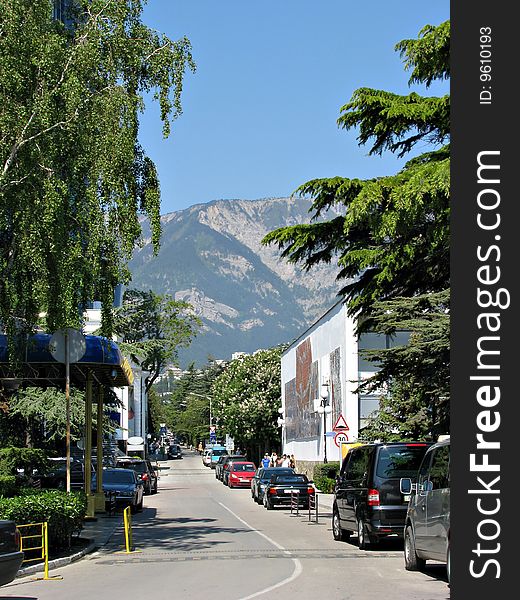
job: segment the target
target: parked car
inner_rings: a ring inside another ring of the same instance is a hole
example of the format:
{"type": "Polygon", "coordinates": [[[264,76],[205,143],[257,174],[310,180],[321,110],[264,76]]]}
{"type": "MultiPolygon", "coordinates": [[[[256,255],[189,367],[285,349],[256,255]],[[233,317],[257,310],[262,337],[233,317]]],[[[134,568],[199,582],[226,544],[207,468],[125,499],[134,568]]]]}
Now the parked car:
{"type": "Polygon", "coordinates": [[[143,488],[146,495],[157,493],[158,489],[158,479],[157,472],[153,467],[150,460],[136,458],[122,457],[116,459],[116,468],[132,469],[143,483],[143,488]]]}
{"type": "Polygon", "coordinates": [[[15,522],[10,520],[0,520],[0,586],[7,584],[14,580],[22,564],[24,558],[24,554],[20,549],[20,533],[16,526],[15,522]]]}
{"type": "Polygon", "coordinates": [[[227,448],[224,446],[213,446],[213,447],[210,454],[210,468],[215,469],[217,463],[220,457],[220,456],[227,455],[229,454],[227,448]]]}
{"type": "MultiPolygon", "coordinates": [[[[49,467],[44,473],[35,473],[34,478],[40,481],[42,488],[47,488],[65,490],[67,481],[66,458],[61,457],[57,458],[49,458],[49,467]]],[[[71,489],[84,489],[84,461],[71,457],[70,462],[70,467],[71,489]]],[[[95,466],[91,463],[91,472],[93,477],[95,471],[95,466]]]]}
{"type": "Polygon", "coordinates": [[[357,532],[359,548],[364,549],[378,542],[381,538],[391,535],[403,536],[409,498],[399,490],[401,477],[415,478],[420,464],[426,451],[431,444],[423,442],[393,442],[391,443],[373,443],[351,448],[343,460],[334,491],[332,525],[334,540],[347,540],[352,532],[357,532]]]}
{"type": "Polygon", "coordinates": [[[228,488],[242,487],[251,488],[251,481],[256,471],[256,467],[253,462],[245,461],[233,461],[229,470],[228,477],[228,488]]]}
{"type": "Polygon", "coordinates": [[[203,465],[209,467],[211,462],[211,458],[210,456],[211,452],[211,448],[206,448],[203,453],[202,458],[203,465]]]}
{"type": "Polygon", "coordinates": [[[170,459],[179,459],[183,458],[181,446],[178,444],[174,443],[169,446],[167,453],[167,457],[170,459]]]}
{"type": "Polygon", "coordinates": [[[297,492],[298,504],[305,508],[309,508],[309,499],[315,492],[315,488],[305,474],[299,474],[295,473],[289,474],[277,474],[272,475],[264,490],[263,499],[263,504],[266,509],[270,510],[279,505],[290,505],[292,500],[291,495],[297,492]]]}
{"type": "Polygon", "coordinates": [[[260,467],[256,472],[251,481],[251,495],[254,501],[262,505],[264,491],[272,475],[277,474],[294,474],[295,472],[294,468],[276,467],[260,467]]]}
{"type": "MultiPolygon", "coordinates": [[[[105,495],[107,506],[110,501],[112,495],[116,495],[114,497],[116,508],[124,508],[130,505],[131,513],[140,512],[143,508],[144,484],[135,471],[129,468],[108,468],[103,470],[102,488],[105,495]]],[[[92,490],[96,490],[96,477],[94,477],[92,484],[92,490]]]]}
{"type": "Polygon", "coordinates": [[[229,471],[234,461],[240,461],[242,462],[246,460],[246,457],[242,455],[228,455],[226,460],[222,463],[221,480],[224,485],[228,485],[229,475],[229,471]]]}
{"type": "Polygon", "coordinates": [[[426,453],[419,468],[416,484],[409,478],[402,478],[400,483],[402,494],[410,496],[405,526],[404,543],[404,554],[405,568],[410,571],[423,570],[427,559],[446,563],[447,568],[448,582],[450,578],[450,440],[444,440],[430,447],[426,453]]]}
{"type": "Polygon", "coordinates": [[[216,479],[220,479],[220,474],[222,467],[223,462],[224,462],[228,455],[226,454],[222,454],[224,455],[219,456],[217,463],[216,461],[214,472],[215,470],[215,477],[216,479]]]}

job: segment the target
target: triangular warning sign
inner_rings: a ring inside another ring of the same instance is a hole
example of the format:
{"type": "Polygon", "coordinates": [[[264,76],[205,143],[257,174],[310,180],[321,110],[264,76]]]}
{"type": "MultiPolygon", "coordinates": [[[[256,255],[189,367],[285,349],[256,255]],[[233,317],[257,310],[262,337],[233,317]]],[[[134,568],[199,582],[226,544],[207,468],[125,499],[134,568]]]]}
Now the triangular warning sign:
{"type": "Polygon", "coordinates": [[[333,430],[334,431],[340,431],[349,430],[349,428],[342,414],[340,414],[337,419],[334,425],[333,430]]]}

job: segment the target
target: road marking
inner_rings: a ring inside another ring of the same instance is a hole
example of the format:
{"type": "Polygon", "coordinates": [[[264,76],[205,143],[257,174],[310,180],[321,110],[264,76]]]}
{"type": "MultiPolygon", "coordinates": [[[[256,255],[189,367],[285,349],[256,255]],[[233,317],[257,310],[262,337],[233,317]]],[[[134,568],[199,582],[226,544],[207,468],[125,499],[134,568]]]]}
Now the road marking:
{"type": "MultiPolygon", "coordinates": [[[[301,562],[296,558],[291,558],[295,567],[291,576],[269,587],[242,598],[238,600],[249,600],[269,592],[295,580],[296,578],[300,576],[303,570],[301,562]]],[[[292,553],[265,534],[251,526],[229,508],[222,503],[218,502],[221,506],[229,512],[238,520],[248,528],[262,537],[277,548],[282,551],[288,556],[292,556],[292,553]]]]}

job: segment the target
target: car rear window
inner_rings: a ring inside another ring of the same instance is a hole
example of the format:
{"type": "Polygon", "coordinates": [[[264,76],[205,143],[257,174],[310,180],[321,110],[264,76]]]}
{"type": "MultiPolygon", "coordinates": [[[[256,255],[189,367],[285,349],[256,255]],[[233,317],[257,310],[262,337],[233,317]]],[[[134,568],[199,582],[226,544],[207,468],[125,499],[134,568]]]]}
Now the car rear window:
{"type": "Polygon", "coordinates": [[[270,480],[273,475],[293,475],[295,470],[291,469],[287,469],[279,467],[274,467],[270,468],[265,468],[263,471],[261,476],[262,480],[270,480]]]}
{"type": "Polygon", "coordinates": [[[411,477],[416,476],[423,457],[429,445],[418,445],[390,446],[382,446],[379,450],[376,473],[377,476],[383,478],[392,478],[411,477]]]}
{"type": "Polygon", "coordinates": [[[235,463],[233,466],[233,470],[236,471],[255,471],[255,468],[254,464],[247,464],[235,463]]]}
{"type": "Polygon", "coordinates": [[[213,450],[212,453],[213,456],[217,456],[226,455],[228,454],[227,450],[223,449],[222,450],[218,449],[220,450],[213,450]]]}
{"type": "Polygon", "coordinates": [[[107,470],[109,469],[103,471],[103,481],[107,483],[131,483],[135,481],[133,476],[131,472],[128,472],[116,470],[107,470]]]}
{"type": "Polygon", "coordinates": [[[296,474],[292,475],[288,475],[275,475],[271,478],[271,482],[273,482],[276,484],[285,484],[302,483],[306,483],[309,481],[305,475],[298,475],[296,474]]]}
{"type": "Polygon", "coordinates": [[[120,468],[130,469],[134,471],[139,474],[147,471],[147,468],[146,463],[142,462],[126,462],[118,461],[116,465],[120,468]]]}

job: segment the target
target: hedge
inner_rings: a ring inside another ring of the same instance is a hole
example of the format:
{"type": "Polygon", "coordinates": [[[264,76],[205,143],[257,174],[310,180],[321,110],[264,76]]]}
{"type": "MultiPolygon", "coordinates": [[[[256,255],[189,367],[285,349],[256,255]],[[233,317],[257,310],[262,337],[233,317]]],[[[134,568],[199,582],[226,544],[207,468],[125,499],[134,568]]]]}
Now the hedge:
{"type": "Polygon", "coordinates": [[[318,490],[324,493],[333,493],[334,489],[336,476],[339,472],[340,466],[340,462],[330,462],[328,463],[315,465],[313,473],[313,480],[318,490]]]}
{"type": "Polygon", "coordinates": [[[82,491],[69,493],[58,490],[23,490],[18,496],[10,498],[0,498],[0,518],[15,521],[17,525],[45,522],[45,520],[48,524],[49,546],[51,551],[56,551],[71,548],[72,535],[81,531],[87,508],[87,502],[86,495],[82,491]]]}
{"type": "Polygon", "coordinates": [[[18,491],[17,478],[12,475],[0,475],[0,497],[11,497],[15,495],[18,491]]]}

